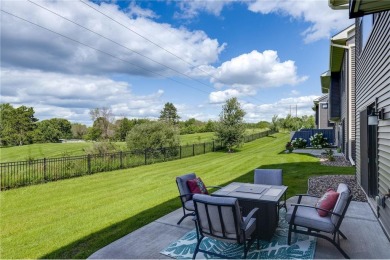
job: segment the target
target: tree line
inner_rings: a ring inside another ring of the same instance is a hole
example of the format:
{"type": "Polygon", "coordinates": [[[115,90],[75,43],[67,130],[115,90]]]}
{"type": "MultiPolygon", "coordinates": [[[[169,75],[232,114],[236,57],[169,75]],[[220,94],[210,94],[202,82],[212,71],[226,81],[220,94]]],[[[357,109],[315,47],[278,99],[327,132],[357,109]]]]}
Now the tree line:
{"type": "Polygon", "coordinates": [[[242,143],[244,134],[246,128],[269,128],[275,130],[284,128],[295,131],[299,121],[302,128],[314,128],[314,116],[295,118],[289,116],[285,119],[274,116],[272,122],[261,121],[257,123],[245,123],[243,119],[245,114],[236,98],[230,98],[223,106],[218,121],[209,120],[205,122],[192,118],[181,122],[176,107],[168,101],[162,110],[158,121],[146,119],[129,119],[125,117],[114,121],[114,116],[110,108],[103,107],[91,109],[89,112],[93,125],[89,127],[79,123],[72,123],[66,119],[60,118],[55,118],[39,121],[34,115],[34,108],[24,106],[14,107],[8,103],[0,104],[0,146],[13,146],[40,143],[60,142],[61,139],[81,139],[92,141],[126,141],[128,149],[168,147],[179,145],[179,134],[188,134],[206,132],[216,132],[215,139],[222,141],[229,149],[242,143]]]}

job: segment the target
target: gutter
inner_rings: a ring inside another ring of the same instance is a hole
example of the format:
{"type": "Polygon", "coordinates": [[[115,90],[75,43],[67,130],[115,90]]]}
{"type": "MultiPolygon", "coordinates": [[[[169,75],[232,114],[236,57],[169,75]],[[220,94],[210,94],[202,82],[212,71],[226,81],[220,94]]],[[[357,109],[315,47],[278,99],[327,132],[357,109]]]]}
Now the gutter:
{"type": "Polygon", "coordinates": [[[352,137],[351,139],[352,133],[352,117],[350,113],[352,109],[352,105],[351,98],[350,98],[352,86],[351,81],[352,83],[351,66],[352,68],[351,51],[352,47],[355,47],[355,44],[351,44],[350,46],[346,46],[337,44],[331,43],[331,46],[339,48],[346,49],[348,53],[348,99],[347,97],[348,103],[348,131],[348,159],[354,167],[355,163],[352,157],[352,137]]]}

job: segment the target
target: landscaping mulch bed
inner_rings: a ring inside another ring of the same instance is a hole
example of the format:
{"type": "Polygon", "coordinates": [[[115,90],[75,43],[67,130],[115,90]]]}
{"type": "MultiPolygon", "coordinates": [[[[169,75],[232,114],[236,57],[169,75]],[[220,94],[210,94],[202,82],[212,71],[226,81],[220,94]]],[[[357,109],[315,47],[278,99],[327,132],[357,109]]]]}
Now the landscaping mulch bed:
{"type": "Polygon", "coordinates": [[[324,175],[326,176],[311,177],[308,181],[308,194],[320,197],[330,188],[332,188],[336,191],[339,183],[344,183],[348,185],[352,192],[353,196],[352,200],[356,201],[367,202],[367,199],[365,194],[357,183],[355,175],[324,175]]]}
{"type": "Polygon", "coordinates": [[[351,163],[342,156],[334,156],[334,161],[330,161],[327,157],[326,155],[319,155],[321,156],[316,156],[320,158],[320,163],[323,165],[331,166],[346,167],[352,166],[351,163]]]}

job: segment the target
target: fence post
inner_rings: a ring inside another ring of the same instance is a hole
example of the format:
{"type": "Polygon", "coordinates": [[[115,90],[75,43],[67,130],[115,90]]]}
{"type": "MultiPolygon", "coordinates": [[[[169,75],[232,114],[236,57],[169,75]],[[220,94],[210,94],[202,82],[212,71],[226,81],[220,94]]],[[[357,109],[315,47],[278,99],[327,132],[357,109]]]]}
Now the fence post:
{"type": "Polygon", "coordinates": [[[180,144],[179,148],[180,154],[180,159],[182,159],[182,146],[180,144]]]}
{"type": "Polygon", "coordinates": [[[206,152],[206,143],[204,141],[204,155],[206,152]]]}
{"type": "Polygon", "coordinates": [[[195,156],[195,144],[193,144],[193,156],[195,156]]]}
{"type": "Polygon", "coordinates": [[[212,151],[215,152],[215,144],[214,139],[212,143],[213,145],[212,151]]]}
{"type": "Polygon", "coordinates": [[[46,171],[46,158],[43,159],[43,162],[44,166],[43,164],[44,177],[45,182],[47,180],[46,171]]]}
{"type": "Polygon", "coordinates": [[[87,158],[88,170],[88,174],[91,174],[91,155],[89,154],[88,153],[87,158]]]}
{"type": "Polygon", "coordinates": [[[145,166],[147,163],[147,149],[145,149],[144,152],[145,162],[145,166]]]}
{"type": "Polygon", "coordinates": [[[120,151],[120,167],[122,170],[123,166],[123,153],[124,152],[120,151]]]}

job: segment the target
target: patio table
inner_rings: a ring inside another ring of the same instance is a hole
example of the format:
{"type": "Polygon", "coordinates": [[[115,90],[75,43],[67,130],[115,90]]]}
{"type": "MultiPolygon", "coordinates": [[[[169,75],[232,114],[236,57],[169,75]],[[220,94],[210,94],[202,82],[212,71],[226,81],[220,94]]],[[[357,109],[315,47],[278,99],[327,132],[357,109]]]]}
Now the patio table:
{"type": "Polygon", "coordinates": [[[238,199],[243,212],[244,217],[255,207],[259,208],[256,225],[258,238],[262,240],[271,240],[272,237],[278,224],[278,203],[288,188],[287,186],[282,186],[266,185],[234,182],[226,186],[211,194],[213,196],[217,196],[234,197],[238,199]]]}

